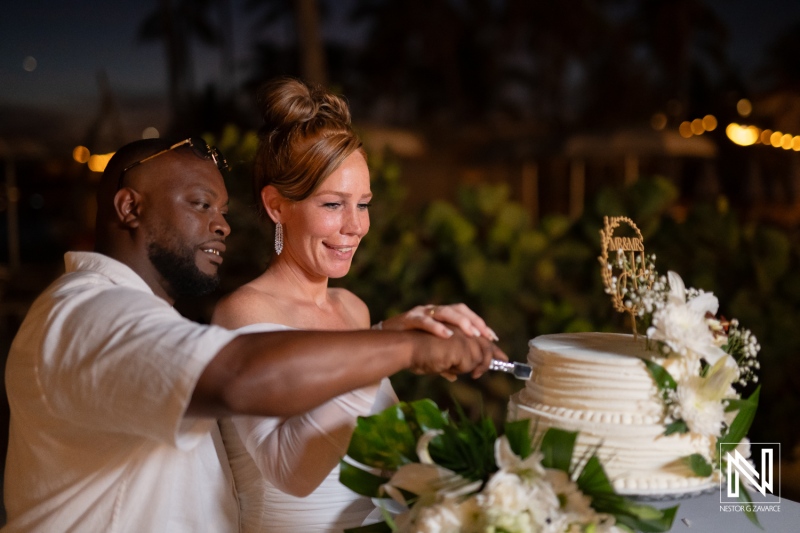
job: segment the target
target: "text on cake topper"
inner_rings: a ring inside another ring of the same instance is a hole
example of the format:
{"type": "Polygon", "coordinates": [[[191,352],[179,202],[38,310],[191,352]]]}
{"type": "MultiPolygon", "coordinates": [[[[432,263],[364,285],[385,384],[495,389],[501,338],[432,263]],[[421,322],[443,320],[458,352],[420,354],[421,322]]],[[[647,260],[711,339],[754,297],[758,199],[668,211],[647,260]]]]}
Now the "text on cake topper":
{"type": "Polygon", "coordinates": [[[647,271],[643,237],[639,229],[632,220],[626,217],[604,217],[604,229],[600,230],[601,239],[602,255],[598,258],[602,266],[601,273],[606,293],[610,295],[615,310],[628,313],[631,318],[634,335],[636,332],[635,320],[638,310],[637,306],[626,300],[625,294],[632,289],[637,289],[639,284],[649,279],[647,271]],[[614,259],[609,256],[616,251],[614,259]],[[615,235],[615,232],[627,235],[615,235]]]}

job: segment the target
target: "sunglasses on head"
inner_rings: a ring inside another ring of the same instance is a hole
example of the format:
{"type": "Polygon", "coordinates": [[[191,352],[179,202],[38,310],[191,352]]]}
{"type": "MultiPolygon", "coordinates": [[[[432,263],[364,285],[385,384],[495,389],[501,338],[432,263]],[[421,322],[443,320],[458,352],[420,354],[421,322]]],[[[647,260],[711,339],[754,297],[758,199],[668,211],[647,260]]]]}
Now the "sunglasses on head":
{"type": "Polygon", "coordinates": [[[195,154],[205,159],[212,160],[221,171],[228,168],[227,162],[224,156],[216,147],[210,146],[201,138],[197,137],[192,137],[176,143],[167,148],[133,163],[127,166],[121,171],[118,184],[118,190],[122,188],[123,180],[126,172],[135,167],[168,152],[186,145],[192,148],[195,154]]]}

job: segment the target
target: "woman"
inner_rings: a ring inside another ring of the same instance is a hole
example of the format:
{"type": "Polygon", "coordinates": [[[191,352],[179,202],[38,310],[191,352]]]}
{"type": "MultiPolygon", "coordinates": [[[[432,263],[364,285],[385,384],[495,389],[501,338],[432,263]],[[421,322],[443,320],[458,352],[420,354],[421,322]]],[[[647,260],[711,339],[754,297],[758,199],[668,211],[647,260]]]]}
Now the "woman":
{"type": "MultiPolygon", "coordinates": [[[[328,279],[345,276],[361,239],[369,229],[370,182],[365,153],[350,124],[350,113],[344,101],[330,92],[310,88],[299,81],[284,79],[267,86],[260,97],[265,122],[255,164],[254,187],[260,211],[275,224],[275,258],[264,273],[222,300],[214,311],[213,322],[232,329],[262,330],[283,329],[353,330],[370,328],[369,312],[364,302],[347,290],[328,287],[328,279]]],[[[242,417],[220,422],[239,497],[244,531],[328,531],[356,527],[381,518],[371,501],[353,493],[338,482],[338,462],[345,453],[357,416],[375,414],[398,401],[387,378],[372,386],[345,394],[302,416],[285,419],[242,417]]],[[[464,305],[420,307],[378,324],[383,329],[423,329],[446,338],[453,334],[451,327],[459,327],[468,334],[497,338],[484,322],[464,305]]]]}

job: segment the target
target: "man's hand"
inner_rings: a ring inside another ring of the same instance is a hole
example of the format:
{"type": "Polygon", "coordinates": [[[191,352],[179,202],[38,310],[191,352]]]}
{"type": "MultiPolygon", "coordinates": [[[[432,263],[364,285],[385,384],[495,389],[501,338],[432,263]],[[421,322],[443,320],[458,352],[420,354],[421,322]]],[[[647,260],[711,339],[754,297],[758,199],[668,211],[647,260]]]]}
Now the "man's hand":
{"type": "Polygon", "coordinates": [[[465,373],[470,373],[473,378],[479,377],[488,370],[491,360],[496,359],[507,361],[507,356],[495,345],[483,336],[469,337],[463,334],[460,330],[456,330],[450,338],[443,339],[429,335],[419,335],[412,357],[410,371],[419,374],[431,374],[435,373],[453,375],[465,373]]]}

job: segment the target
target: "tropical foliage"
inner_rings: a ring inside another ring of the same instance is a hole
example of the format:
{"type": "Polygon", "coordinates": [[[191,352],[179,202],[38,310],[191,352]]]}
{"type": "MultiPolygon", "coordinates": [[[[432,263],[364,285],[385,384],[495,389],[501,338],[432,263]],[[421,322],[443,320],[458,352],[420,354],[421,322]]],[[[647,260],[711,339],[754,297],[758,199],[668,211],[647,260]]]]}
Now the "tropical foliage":
{"type": "Polygon", "coordinates": [[[453,532],[562,533],[569,531],[590,531],[613,533],[636,531],[665,531],[670,529],[677,507],[662,510],[632,502],[616,494],[597,457],[575,457],[573,453],[577,433],[551,429],[540,435],[532,435],[528,420],[507,423],[504,435],[499,435],[493,422],[486,416],[471,422],[461,410],[456,420],[428,399],[415,402],[397,404],[376,415],[359,418],[345,458],[341,464],[340,481],[360,494],[374,498],[384,498],[384,509],[395,508],[399,513],[385,513],[386,523],[357,528],[349,531],[453,532]]]}

